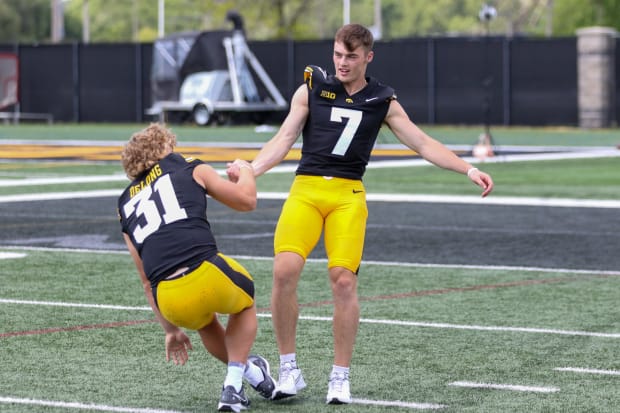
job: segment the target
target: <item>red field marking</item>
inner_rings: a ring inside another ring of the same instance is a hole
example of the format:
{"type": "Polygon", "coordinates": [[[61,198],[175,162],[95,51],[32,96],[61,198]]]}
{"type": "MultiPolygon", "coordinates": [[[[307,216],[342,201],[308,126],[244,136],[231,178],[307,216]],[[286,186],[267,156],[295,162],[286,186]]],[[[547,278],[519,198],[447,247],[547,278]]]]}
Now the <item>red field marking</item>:
{"type": "MultiPolygon", "coordinates": [[[[607,278],[620,276],[616,274],[596,274],[586,277],[581,277],[538,279],[534,279],[492,284],[478,285],[466,287],[458,287],[417,291],[403,293],[373,296],[367,297],[360,297],[359,301],[377,301],[445,294],[455,292],[477,291],[533,285],[549,284],[563,282],[579,281],[591,278],[607,278]]],[[[158,322],[154,319],[147,320],[136,320],[132,321],[108,323],[57,328],[53,328],[4,333],[0,333],[0,339],[12,337],[54,333],[59,332],[80,331],[92,329],[112,328],[158,322]]],[[[314,308],[333,304],[333,300],[325,300],[307,303],[300,303],[299,308],[314,308]]],[[[258,312],[271,312],[269,307],[256,308],[258,312]]]]}
{"type": "MultiPolygon", "coordinates": [[[[365,302],[406,298],[445,294],[455,292],[477,291],[489,289],[496,289],[512,287],[518,287],[531,285],[578,281],[590,278],[607,278],[620,276],[617,274],[595,274],[587,277],[581,277],[561,278],[563,277],[544,279],[534,279],[509,282],[494,284],[478,285],[466,287],[456,287],[439,289],[416,291],[402,293],[364,297],[359,297],[359,301],[365,301],[365,302]]],[[[299,307],[318,307],[334,303],[330,300],[299,304],[299,307]]]]}
{"type": "Polygon", "coordinates": [[[89,325],[84,325],[68,327],[63,327],[43,329],[4,333],[0,333],[0,338],[6,338],[10,337],[34,335],[54,333],[59,332],[80,331],[94,329],[111,328],[157,322],[154,318],[149,320],[139,320],[120,322],[108,323],[89,325]]]}

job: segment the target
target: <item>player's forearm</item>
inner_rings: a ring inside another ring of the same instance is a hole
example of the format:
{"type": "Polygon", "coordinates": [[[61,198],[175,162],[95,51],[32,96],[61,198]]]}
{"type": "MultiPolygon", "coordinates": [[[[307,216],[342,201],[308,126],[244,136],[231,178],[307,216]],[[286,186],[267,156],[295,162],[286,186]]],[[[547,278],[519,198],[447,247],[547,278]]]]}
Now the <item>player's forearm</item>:
{"type": "Polygon", "coordinates": [[[448,148],[439,142],[431,138],[430,138],[418,151],[421,156],[428,161],[439,167],[459,173],[463,174],[467,174],[467,172],[472,166],[469,162],[465,161],[448,148]]]}
{"type": "Polygon", "coordinates": [[[292,145],[287,142],[284,139],[276,137],[266,143],[251,164],[253,168],[255,176],[260,176],[281,162],[286,156],[292,145]]]}
{"type": "Polygon", "coordinates": [[[251,211],[255,209],[257,204],[257,191],[253,168],[249,165],[240,165],[239,178],[237,184],[239,191],[239,198],[235,208],[240,211],[251,211]]]}

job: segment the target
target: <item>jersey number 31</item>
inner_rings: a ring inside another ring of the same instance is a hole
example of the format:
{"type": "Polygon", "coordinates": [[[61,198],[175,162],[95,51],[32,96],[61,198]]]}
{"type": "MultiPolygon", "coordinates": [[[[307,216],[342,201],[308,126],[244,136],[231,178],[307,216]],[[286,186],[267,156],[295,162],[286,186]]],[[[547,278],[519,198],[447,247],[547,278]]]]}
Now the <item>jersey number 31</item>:
{"type": "Polygon", "coordinates": [[[178,220],[187,218],[187,214],[184,208],[180,207],[169,175],[164,175],[158,179],[152,186],[148,186],[144,188],[124,205],[123,211],[127,218],[134,213],[139,217],[143,216],[145,220],[145,225],[138,224],[132,234],[137,243],[141,243],[161,226],[162,222],[167,224],[178,220]],[[152,198],[153,195],[158,195],[164,210],[162,215],[159,210],[156,203],[152,198]]]}

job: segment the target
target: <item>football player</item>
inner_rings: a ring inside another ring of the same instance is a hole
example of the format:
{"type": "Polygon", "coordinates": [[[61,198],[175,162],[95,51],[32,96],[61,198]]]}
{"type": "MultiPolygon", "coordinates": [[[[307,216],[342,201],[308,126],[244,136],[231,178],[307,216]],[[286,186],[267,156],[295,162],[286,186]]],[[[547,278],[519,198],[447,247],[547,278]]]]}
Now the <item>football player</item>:
{"type": "Polygon", "coordinates": [[[206,349],[215,357],[228,365],[227,373],[217,410],[238,412],[250,405],[242,387],[242,377],[263,397],[271,399],[276,384],[270,375],[268,362],[262,356],[249,356],[257,331],[257,324],[253,278],[238,262],[219,252],[207,218],[207,195],[236,210],[245,211],[253,210],[256,205],[256,183],[251,165],[247,161],[237,160],[233,163],[240,172],[233,182],[223,178],[209,165],[197,159],[185,158],[174,151],[176,137],[169,129],[157,124],[152,125],[134,134],[123,149],[121,159],[126,174],[132,181],[118,200],[118,209],[123,236],[143,284],[146,297],[165,333],[166,360],[183,365],[188,359],[188,352],[192,347],[190,340],[182,328],[197,330],[206,349]],[[230,314],[226,328],[217,320],[216,313],[230,314]]]}
{"type": "MultiPolygon", "coordinates": [[[[432,138],[414,124],[398,101],[394,89],[365,74],[367,67],[374,59],[373,36],[367,28],[357,24],[349,24],[340,28],[335,35],[333,51],[334,75],[315,65],[305,68],[304,83],[294,93],[288,115],[275,135],[260,151],[252,163],[255,175],[260,175],[282,161],[301,133],[303,139],[301,159],[288,197],[283,206],[274,237],[273,286],[271,304],[273,322],[281,363],[275,399],[293,396],[307,385],[296,361],[296,333],[298,314],[297,286],[306,259],[323,233],[328,263],[328,273],[334,301],[333,320],[334,360],[330,375],[326,402],[332,404],[351,403],[349,372],[360,314],[357,292],[358,272],[361,262],[368,211],[362,179],[380,128],[385,123],[401,142],[435,165],[465,175],[474,183],[482,187],[482,197],[487,196],[494,189],[491,177],[460,158],[438,141],[432,138]]],[[[238,168],[232,164],[228,172],[234,177],[238,168]]]]}

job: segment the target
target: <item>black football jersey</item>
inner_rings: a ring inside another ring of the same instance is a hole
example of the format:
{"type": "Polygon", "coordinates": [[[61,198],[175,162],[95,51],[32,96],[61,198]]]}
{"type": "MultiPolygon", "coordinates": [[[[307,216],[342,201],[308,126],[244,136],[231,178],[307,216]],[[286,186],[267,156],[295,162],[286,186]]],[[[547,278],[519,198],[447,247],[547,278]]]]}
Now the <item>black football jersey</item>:
{"type": "Polygon", "coordinates": [[[153,286],[172,272],[183,266],[194,266],[217,253],[217,247],[206,214],[207,203],[206,190],[195,181],[192,176],[194,168],[204,162],[189,158],[187,160],[177,153],[171,153],[131,183],[120,196],[118,202],[118,209],[122,231],[128,234],[142,259],[147,276],[153,286]]]}
{"type": "Polygon", "coordinates": [[[371,77],[367,77],[367,86],[360,91],[351,96],[346,91],[342,83],[334,76],[329,74],[317,66],[308,66],[305,70],[304,78],[308,91],[309,115],[303,130],[302,156],[296,173],[305,175],[330,176],[353,179],[362,179],[373,147],[389,107],[390,101],[396,98],[394,90],[371,77]]]}

